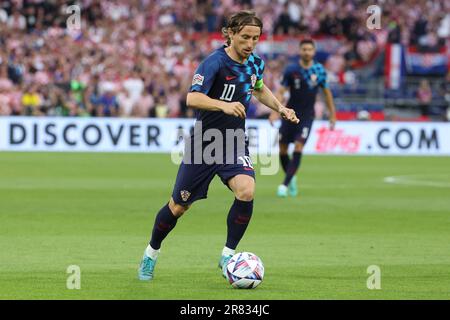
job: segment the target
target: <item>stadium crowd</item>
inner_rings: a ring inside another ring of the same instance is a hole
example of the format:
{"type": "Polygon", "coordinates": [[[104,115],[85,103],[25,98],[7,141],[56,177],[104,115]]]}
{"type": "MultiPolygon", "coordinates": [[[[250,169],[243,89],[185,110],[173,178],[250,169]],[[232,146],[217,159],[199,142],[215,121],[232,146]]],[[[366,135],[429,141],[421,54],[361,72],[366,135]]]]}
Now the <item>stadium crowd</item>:
{"type": "MultiPolygon", "coordinates": [[[[192,74],[200,60],[212,50],[207,34],[220,31],[230,13],[243,9],[253,9],[262,17],[266,35],[313,36],[334,36],[342,39],[342,49],[326,63],[332,73],[344,68],[350,68],[355,61],[368,61],[377,48],[377,36],[366,27],[367,6],[378,2],[382,8],[382,28],[386,41],[417,45],[424,50],[433,50],[449,37],[450,23],[450,2],[445,0],[387,0],[373,1],[341,0],[330,1],[322,0],[179,0],[95,0],[65,1],[64,6],[57,0],[1,1],[0,8],[0,115],[42,115],[156,117],[184,117],[193,114],[185,105],[185,95],[190,85],[192,74]],[[72,3],[81,7],[80,28],[68,28],[67,21],[72,12],[65,11],[72,3]]],[[[277,88],[286,57],[267,61],[265,83],[273,89],[277,88]]],[[[248,117],[264,116],[265,109],[255,104],[249,112],[248,117]]]]}

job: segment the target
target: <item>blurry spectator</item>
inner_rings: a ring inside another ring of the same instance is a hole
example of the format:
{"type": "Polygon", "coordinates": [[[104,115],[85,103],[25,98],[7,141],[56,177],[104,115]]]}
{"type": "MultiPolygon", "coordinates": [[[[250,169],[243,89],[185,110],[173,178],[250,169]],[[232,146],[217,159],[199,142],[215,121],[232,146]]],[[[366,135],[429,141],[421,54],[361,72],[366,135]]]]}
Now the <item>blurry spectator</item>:
{"type": "Polygon", "coordinates": [[[289,13],[289,3],[285,3],[282,13],[279,16],[274,28],[274,34],[280,34],[280,33],[284,34],[288,34],[290,29],[294,24],[289,13]]]}
{"type": "Polygon", "coordinates": [[[0,8],[0,25],[2,24],[6,24],[8,21],[8,15],[6,11],[4,9],[0,8]]]}
{"type": "Polygon", "coordinates": [[[288,11],[290,19],[291,22],[294,27],[298,27],[300,23],[302,11],[301,13],[301,5],[299,0],[294,0],[292,1],[288,1],[288,11]]]}
{"type": "Polygon", "coordinates": [[[35,85],[30,85],[25,91],[23,95],[22,96],[21,102],[24,108],[25,115],[40,115],[41,113],[40,108],[42,100],[40,95],[39,94],[35,85]]]}
{"type": "Polygon", "coordinates": [[[100,100],[101,96],[99,92],[97,91],[92,91],[87,97],[86,101],[87,107],[87,111],[93,116],[100,116],[99,111],[100,113],[100,100]]]}
{"type": "Polygon", "coordinates": [[[401,28],[397,21],[393,20],[388,25],[388,33],[389,31],[388,38],[388,42],[391,43],[400,43],[401,41],[401,28]]]}
{"type": "Polygon", "coordinates": [[[119,112],[119,106],[117,102],[117,100],[113,87],[108,85],[104,87],[104,92],[99,98],[97,108],[97,112],[96,112],[98,116],[109,117],[113,117],[118,116],[119,112]]]}
{"type": "Polygon", "coordinates": [[[59,116],[67,116],[69,115],[69,111],[66,105],[66,102],[64,98],[64,94],[62,90],[61,89],[57,89],[53,91],[52,90],[51,98],[54,108],[50,113],[50,115],[59,116]]]}
{"type": "Polygon", "coordinates": [[[217,27],[217,16],[215,13],[214,5],[213,4],[213,0],[207,0],[205,4],[205,10],[204,10],[206,18],[207,27],[207,31],[210,32],[215,32],[219,30],[217,27]]]}
{"type": "Polygon", "coordinates": [[[417,100],[418,100],[422,116],[428,116],[429,112],[429,106],[431,102],[432,98],[432,91],[428,80],[426,79],[422,79],[420,83],[420,85],[417,92],[417,100]]]}
{"type": "Polygon", "coordinates": [[[117,95],[117,100],[119,107],[119,115],[123,117],[130,117],[132,114],[134,107],[135,101],[128,90],[124,89],[117,95]]]}
{"type": "Polygon", "coordinates": [[[331,12],[323,17],[320,24],[320,32],[327,35],[336,36],[342,34],[342,31],[341,26],[335,12],[331,12]]]}
{"type": "MultiPolygon", "coordinates": [[[[342,34],[348,38],[349,39],[353,39],[355,34],[355,28],[358,24],[358,20],[354,13],[352,9],[347,9],[343,17],[339,17],[339,18],[341,25],[342,34]]],[[[340,13],[344,10],[339,10],[340,13]]]]}
{"type": "Polygon", "coordinates": [[[327,69],[328,70],[333,74],[337,75],[343,72],[345,67],[345,60],[343,55],[341,54],[333,54],[328,58],[325,65],[327,69]]]}
{"type": "Polygon", "coordinates": [[[7,23],[9,28],[10,28],[13,30],[24,30],[26,27],[27,26],[25,17],[16,9],[14,9],[11,16],[9,18],[7,23]]]}
{"type": "Polygon", "coordinates": [[[48,115],[50,112],[53,106],[53,102],[51,98],[51,91],[49,87],[47,85],[46,87],[42,87],[40,91],[41,93],[41,97],[42,101],[41,102],[40,109],[43,115],[48,115]]]}
{"type": "Polygon", "coordinates": [[[67,101],[66,106],[68,114],[67,115],[72,117],[80,115],[79,109],[78,105],[76,101],[72,99],[71,99],[67,101]]]}
{"type": "Polygon", "coordinates": [[[8,90],[12,89],[13,85],[12,81],[8,78],[8,69],[5,60],[5,63],[1,63],[0,66],[0,88],[3,88],[4,90],[8,90]]]}
{"type": "Polygon", "coordinates": [[[30,31],[34,30],[38,21],[37,12],[37,10],[35,6],[30,6],[25,9],[26,30],[30,31]]]}
{"type": "Polygon", "coordinates": [[[127,90],[128,94],[128,95],[133,103],[133,104],[137,102],[141,97],[144,89],[144,82],[139,75],[139,72],[135,69],[132,74],[132,75],[122,82],[123,87],[127,90]]]}
{"type": "Polygon", "coordinates": [[[168,115],[169,109],[166,102],[166,97],[162,95],[163,96],[159,96],[156,100],[155,109],[155,117],[160,118],[166,118],[168,115]]]}
{"type": "Polygon", "coordinates": [[[446,39],[450,37],[450,13],[446,12],[448,13],[442,13],[443,17],[440,23],[439,27],[437,31],[438,36],[443,39],[446,39]]]}
{"type": "Polygon", "coordinates": [[[70,83],[70,94],[76,102],[76,103],[80,105],[83,103],[84,99],[84,92],[86,88],[86,86],[85,84],[81,82],[76,80],[72,80],[70,83]]]}
{"type": "Polygon", "coordinates": [[[136,117],[148,117],[153,113],[152,110],[154,110],[155,104],[154,96],[149,93],[147,91],[142,97],[136,104],[133,110],[132,115],[136,117]]]}
{"type": "Polygon", "coordinates": [[[427,33],[427,29],[428,21],[425,15],[421,15],[415,23],[414,26],[412,33],[412,37],[411,42],[413,44],[417,44],[419,43],[419,39],[427,33]]]}
{"type": "Polygon", "coordinates": [[[357,56],[360,61],[364,62],[368,62],[373,56],[377,48],[377,45],[375,36],[371,33],[367,31],[359,30],[358,32],[356,46],[357,56]]]}
{"type": "Polygon", "coordinates": [[[171,87],[173,88],[170,88],[167,94],[167,104],[169,111],[168,117],[178,117],[180,113],[180,89],[176,87],[171,87]]]}
{"type": "Polygon", "coordinates": [[[12,106],[13,102],[12,99],[13,99],[10,93],[13,87],[13,85],[11,81],[7,78],[6,65],[1,66],[0,64],[0,115],[10,115],[12,112],[12,106]]]}
{"type": "Polygon", "coordinates": [[[7,94],[6,90],[0,88],[0,116],[7,116],[11,114],[11,109],[9,97],[7,94]]]}
{"type": "Polygon", "coordinates": [[[140,97],[135,106],[134,107],[132,115],[135,117],[146,118],[154,115],[155,100],[152,95],[148,93],[144,93],[144,95],[140,97]]]}

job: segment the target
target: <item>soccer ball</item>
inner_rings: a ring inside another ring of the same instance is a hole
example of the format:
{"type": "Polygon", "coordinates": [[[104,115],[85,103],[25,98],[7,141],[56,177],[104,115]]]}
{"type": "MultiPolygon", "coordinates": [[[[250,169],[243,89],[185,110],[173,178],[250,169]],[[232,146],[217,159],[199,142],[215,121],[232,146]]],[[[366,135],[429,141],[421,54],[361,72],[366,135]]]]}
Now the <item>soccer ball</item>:
{"type": "Polygon", "coordinates": [[[257,287],[262,281],[264,276],[264,267],[262,262],[260,258],[254,254],[249,252],[243,252],[241,253],[236,253],[229,261],[224,271],[224,274],[227,280],[234,288],[245,289],[249,289],[257,287]]]}

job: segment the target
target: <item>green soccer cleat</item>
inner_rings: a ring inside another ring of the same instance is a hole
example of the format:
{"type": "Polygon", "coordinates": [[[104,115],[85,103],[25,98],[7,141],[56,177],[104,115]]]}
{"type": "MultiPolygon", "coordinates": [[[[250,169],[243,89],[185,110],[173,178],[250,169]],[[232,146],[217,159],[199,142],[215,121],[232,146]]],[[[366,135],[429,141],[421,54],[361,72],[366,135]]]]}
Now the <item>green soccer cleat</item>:
{"type": "Polygon", "coordinates": [[[296,176],[293,176],[289,184],[288,188],[288,192],[290,196],[295,197],[298,195],[297,179],[296,176]]]}
{"type": "Polygon", "coordinates": [[[277,195],[279,197],[286,198],[288,195],[288,187],[282,184],[278,186],[277,195]]]}
{"type": "Polygon", "coordinates": [[[156,263],[156,259],[154,260],[149,257],[144,253],[144,255],[140,264],[138,271],[138,276],[139,280],[146,281],[152,280],[154,275],[154,270],[156,263]]]}
{"type": "Polygon", "coordinates": [[[225,279],[226,278],[225,274],[226,270],[226,267],[229,261],[232,257],[232,255],[226,256],[224,256],[222,255],[219,261],[218,267],[222,270],[222,275],[225,279]]]}

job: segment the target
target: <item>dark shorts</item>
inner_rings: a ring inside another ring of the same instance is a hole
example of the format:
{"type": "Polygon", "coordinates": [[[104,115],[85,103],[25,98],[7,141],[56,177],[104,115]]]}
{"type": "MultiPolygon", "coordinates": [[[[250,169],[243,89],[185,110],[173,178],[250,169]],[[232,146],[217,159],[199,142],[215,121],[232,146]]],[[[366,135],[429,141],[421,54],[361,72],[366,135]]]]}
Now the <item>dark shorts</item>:
{"type": "Polygon", "coordinates": [[[248,158],[247,161],[234,164],[185,164],[184,162],[180,165],[172,195],[172,197],[175,203],[181,205],[188,205],[197,200],[207,198],[207,194],[209,186],[216,173],[225,185],[228,186],[228,181],[235,176],[241,174],[250,176],[255,178],[254,170],[251,163],[248,163],[248,158]]]}
{"type": "Polygon", "coordinates": [[[289,144],[289,143],[298,142],[305,144],[309,137],[313,123],[313,119],[300,119],[300,123],[296,124],[283,120],[281,126],[279,130],[279,135],[280,133],[279,139],[280,143],[289,144]]]}

